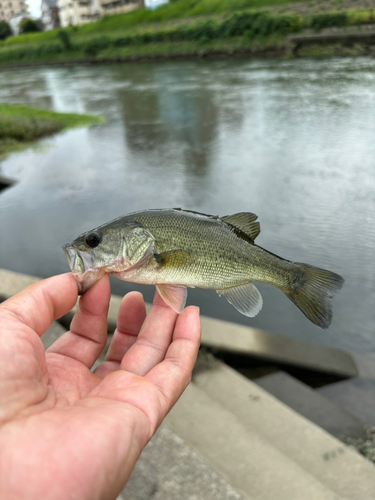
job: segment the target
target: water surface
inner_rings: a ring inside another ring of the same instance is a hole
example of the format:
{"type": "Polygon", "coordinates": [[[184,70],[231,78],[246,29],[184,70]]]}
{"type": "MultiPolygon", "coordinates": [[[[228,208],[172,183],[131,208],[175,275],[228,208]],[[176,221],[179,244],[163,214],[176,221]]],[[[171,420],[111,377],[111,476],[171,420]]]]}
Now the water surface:
{"type": "MultiPolygon", "coordinates": [[[[347,284],[334,301],[334,319],[329,331],[323,331],[311,324],[281,292],[268,285],[259,285],[264,301],[263,311],[254,319],[243,317],[213,291],[189,290],[189,302],[199,304],[203,314],[258,327],[290,337],[361,351],[375,351],[375,250],[375,60],[368,58],[322,60],[237,60],[148,63],[85,67],[3,70],[0,74],[0,102],[24,103],[59,111],[96,113],[105,116],[107,124],[85,129],[71,130],[41,141],[37,149],[11,155],[0,167],[3,175],[17,179],[18,184],[0,195],[0,267],[46,277],[69,270],[61,246],[83,232],[122,214],[145,208],[181,207],[206,213],[224,215],[242,211],[258,213],[262,229],[258,244],[286,258],[330,269],[344,276],[347,284]]],[[[116,294],[140,288],[148,301],[153,296],[153,287],[140,287],[114,280],[111,288],[116,294]]]]}

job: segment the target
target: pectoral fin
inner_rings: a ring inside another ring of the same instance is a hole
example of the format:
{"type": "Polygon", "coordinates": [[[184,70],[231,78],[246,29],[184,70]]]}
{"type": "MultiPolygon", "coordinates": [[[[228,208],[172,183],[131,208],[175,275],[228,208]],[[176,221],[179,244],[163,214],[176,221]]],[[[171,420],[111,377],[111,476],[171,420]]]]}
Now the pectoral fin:
{"type": "Polygon", "coordinates": [[[161,285],[156,285],[156,288],[159,294],[166,304],[172,308],[176,313],[180,314],[183,310],[185,306],[187,298],[187,288],[183,286],[175,285],[169,285],[163,284],[161,285]]]}
{"type": "Polygon", "coordinates": [[[177,249],[160,253],[154,253],[153,257],[158,268],[166,267],[171,268],[178,268],[181,266],[185,265],[190,262],[193,257],[192,251],[186,250],[177,249]]]}
{"type": "Polygon", "coordinates": [[[258,290],[251,282],[247,284],[222,290],[217,290],[218,296],[224,296],[228,301],[231,304],[241,313],[249,317],[253,317],[257,315],[261,309],[263,303],[262,298],[258,290]]]}

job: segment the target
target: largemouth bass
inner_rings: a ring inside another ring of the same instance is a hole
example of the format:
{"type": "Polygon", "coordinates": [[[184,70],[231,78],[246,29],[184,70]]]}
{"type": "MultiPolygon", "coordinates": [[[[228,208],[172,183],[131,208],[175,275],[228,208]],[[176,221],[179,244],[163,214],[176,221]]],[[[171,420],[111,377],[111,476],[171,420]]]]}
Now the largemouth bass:
{"type": "Polygon", "coordinates": [[[324,329],[329,327],[332,317],[331,299],[344,283],[343,278],[337,274],[305,264],[289,261],[275,255],[255,244],[255,240],[261,230],[256,214],[240,213],[224,217],[212,216],[180,209],[161,209],[135,212],[118,218],[82,234],[71,243],[63,246],[72,272],[77,282],[81,295],[106,273],[126,281],[154,285],[166,304],[179,314],[184,309],[187,296],[187,287],[197,287],[216,290],[219,295],[223,296],[241,313],[250,317],[257,315],[262,306],[262,297],[253,282],[258,281],[271,284],[282,290],[313,323],[324,329]]]}

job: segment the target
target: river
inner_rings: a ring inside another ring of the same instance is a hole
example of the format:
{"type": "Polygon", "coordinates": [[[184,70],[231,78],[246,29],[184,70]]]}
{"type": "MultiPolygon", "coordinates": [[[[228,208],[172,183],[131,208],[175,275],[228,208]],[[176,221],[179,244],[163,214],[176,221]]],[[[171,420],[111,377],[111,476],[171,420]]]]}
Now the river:
{"type": "MultiPolygon", "coordinates": [[[[2,70],[0,74],[0,102],[19,102],[59,111],[101,114],[107,119],[104,125],[68,131],[41,141],[36,148],[13,154],[1,163],[0,173],[17,180],[17,184],[0,195],[0,267],[43,277],[67,271],[68,266],[60,245],[72,240],[80,233],[125,213],[146,208],[181,207],[206,213],[223,215],[249,210],[259,215],[262,231],[256,243],[281,256],[332,270],[344,276],[346,284],[334,301],[334,318],[329,331],[323,331],[311,324],[280,291],[268,285],[258,285],[264,300],[263,309],[255,319],[244,317],[213,291],[190,290],[188,302],[199,305],[203,314],[261,328],[285,336],[358,351],[375,351],[375,59],[367,58],[329,59],[187,61],[58,68],[2,70]]],[[[153,288],[112,280],[112,292],[122,294],[131,289],[141,289],[147,300],[152,300],[153,288]]]]}

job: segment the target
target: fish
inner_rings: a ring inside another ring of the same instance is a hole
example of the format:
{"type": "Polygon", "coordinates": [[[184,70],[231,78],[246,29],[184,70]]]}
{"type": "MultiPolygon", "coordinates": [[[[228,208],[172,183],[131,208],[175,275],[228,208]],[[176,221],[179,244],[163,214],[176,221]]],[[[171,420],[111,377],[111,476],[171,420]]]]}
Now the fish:
{"type": "Polygon", "coordinates": [[[71,271],[77,282],[80,295],[84,293],[106,273],[125,281],[154,285],[165,303],[179,314],[184,309],[187,297],[187,289],[196,287],[214,290],[245,316],[254,317],[260,312],[263,303],[261,295],[253,282],[263,282],[279,288],[302,312],[309,320],[320,328],[327,329],[332,321],[332,298],[342,287],[344,279],[338,274],[306,264],[286,260],[257,245],[255,241],[261,231],[257,215],[247,211],[220,217],[178,208],[168,209],[150,209],[124,215],[80,235],[71,243],[63,246],[71,271]]]}

